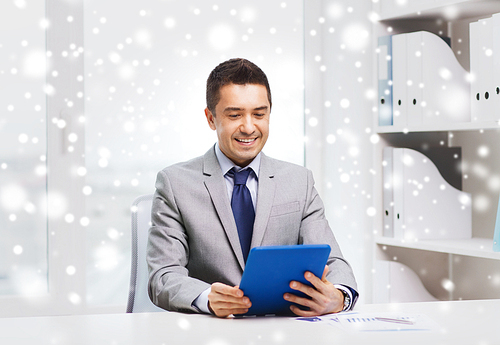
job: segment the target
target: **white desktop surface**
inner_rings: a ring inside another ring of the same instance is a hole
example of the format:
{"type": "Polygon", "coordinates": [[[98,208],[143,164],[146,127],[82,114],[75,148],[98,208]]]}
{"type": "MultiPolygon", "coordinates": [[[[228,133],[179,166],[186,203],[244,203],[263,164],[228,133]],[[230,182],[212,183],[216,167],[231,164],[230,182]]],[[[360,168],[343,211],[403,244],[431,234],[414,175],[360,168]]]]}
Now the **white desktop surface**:
{"type": "Polygon", "coordinates": [[[53,345],[60,344],[78,345],[83,344],[156,344],[160,345],[181,344],[220,345],[239,344],[304,344],[308,345],[333,344],[412,344],[427,345],[436,344],[473,345],[500,344],[500,300],[483,300],[479,301],[464,301],[363,305],[356,307],[356,311],[373,313],[393,311],[424,314],[439,324],[439,329],[435,331],[350,332],[325,323],[298,321],[293,318],[277,317],[266,317],[235,319],[220,319],[206,315],[192,315],[176,313],[110,314],[40,317],[10,318],[0,319],[0,345],[21,344],[53,345]]]}

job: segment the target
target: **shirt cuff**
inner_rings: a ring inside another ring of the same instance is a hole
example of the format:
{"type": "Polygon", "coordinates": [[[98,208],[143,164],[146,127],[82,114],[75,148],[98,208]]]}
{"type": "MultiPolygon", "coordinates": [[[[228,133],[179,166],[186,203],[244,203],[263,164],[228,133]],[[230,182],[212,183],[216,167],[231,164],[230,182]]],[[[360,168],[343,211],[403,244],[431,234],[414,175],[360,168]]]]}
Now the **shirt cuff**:
{"type": "Polygon", "coordinates": [[[350,297],[349,301],[349,305],[346,307],[344,307],[342,311],[348,311],[352,309],[354,300],[353,295],[351,290],[345,286],[344,285],[334,284],[334,287],[344,292],[350,297]]]}
{"type": "Polygon", "coordinates": [[[208,314],[212,314],[211,313],[208,307],[208,295],[211,289],[211,287],[210,287],[205,290],[193,301],[192,306],[199,310],[200,312],[208,314]]]}

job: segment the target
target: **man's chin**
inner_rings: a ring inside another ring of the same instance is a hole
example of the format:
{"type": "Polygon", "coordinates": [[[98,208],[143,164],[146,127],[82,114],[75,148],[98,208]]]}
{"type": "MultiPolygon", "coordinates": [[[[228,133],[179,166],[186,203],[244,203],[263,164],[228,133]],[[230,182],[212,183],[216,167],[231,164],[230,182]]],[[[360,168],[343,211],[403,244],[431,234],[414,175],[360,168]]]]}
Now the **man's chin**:
{"type": "Polygon", "coordinates": [[[247,165],[252,162],[255,157],[257,156],[260,151],[261,150],[249,150],[244,152],[240,152],[237,157],[236,156],[234,160],[237,165],[242,166],[242,167],[247,165]]]}

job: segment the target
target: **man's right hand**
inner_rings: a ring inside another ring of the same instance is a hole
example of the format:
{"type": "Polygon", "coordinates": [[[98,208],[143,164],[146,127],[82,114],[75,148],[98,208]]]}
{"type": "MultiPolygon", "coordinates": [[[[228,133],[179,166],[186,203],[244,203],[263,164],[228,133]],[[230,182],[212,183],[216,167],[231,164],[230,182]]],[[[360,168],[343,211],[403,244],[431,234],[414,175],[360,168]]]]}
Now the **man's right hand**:
{"type": "Polygon", "coordinates": [[[251,306],[251,303],[248,297],[244,296],[243,291],[237,286],[233,287],[220,283],[212,283],[211,290],[208,296],[208,306],[212,313],[219,317],[227,317],[234,314],[245,314],[251,306]]]}

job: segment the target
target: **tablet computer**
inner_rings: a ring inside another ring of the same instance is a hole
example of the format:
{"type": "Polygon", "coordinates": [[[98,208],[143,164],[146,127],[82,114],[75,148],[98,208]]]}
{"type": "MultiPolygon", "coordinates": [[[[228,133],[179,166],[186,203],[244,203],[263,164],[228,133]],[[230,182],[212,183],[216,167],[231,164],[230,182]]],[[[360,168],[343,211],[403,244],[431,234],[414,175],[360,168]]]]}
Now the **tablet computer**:
{"type": "Polygon", "coordinates": [[[290,309],[291,302],[286,301],[283,297],[284,293],[289,292],[298,295],[305,296],[305,295],[289,287],[290,282],[294,280],[312,286],[304,277],[304,272],[309,271],[321,278],[331,250],[330,245],[305,245],[271,246],[255,247],[250,251],[239,287],[250,300],[252,305],[248,312],[242,316],[253,315],[293,315],[290,309]]]}

